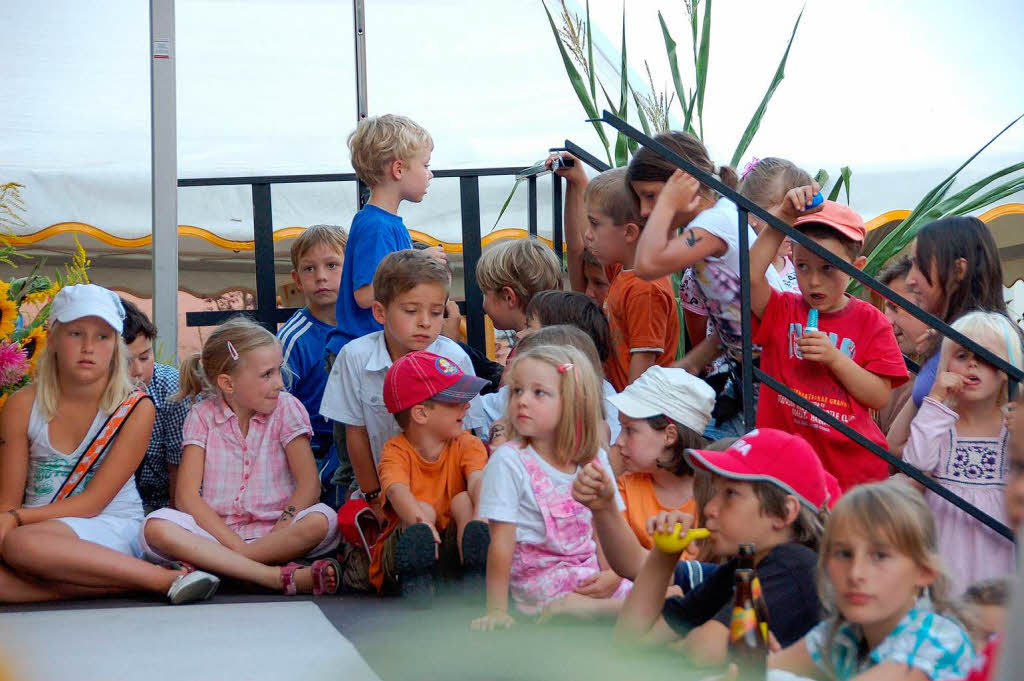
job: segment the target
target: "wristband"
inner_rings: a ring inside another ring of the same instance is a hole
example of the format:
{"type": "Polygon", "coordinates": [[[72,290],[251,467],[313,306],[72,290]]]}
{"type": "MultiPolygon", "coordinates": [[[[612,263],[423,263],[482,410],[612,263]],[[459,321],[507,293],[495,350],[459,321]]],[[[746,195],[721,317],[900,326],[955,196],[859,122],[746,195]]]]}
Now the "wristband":
{"type": "Polygon", "coordinates": [[[21,527],[23,524],[22,518],[16,509],[9,509],[7,512],[12,515],[15,519],[18,527],[21,527]]]}
{"type": "Polygon", "coordinates": [[[367,492],[363,492],[364,499],[368,502],[372,501],[376,499],[380,496],[382,490],[379,488],[373,491],[367,492]]]}

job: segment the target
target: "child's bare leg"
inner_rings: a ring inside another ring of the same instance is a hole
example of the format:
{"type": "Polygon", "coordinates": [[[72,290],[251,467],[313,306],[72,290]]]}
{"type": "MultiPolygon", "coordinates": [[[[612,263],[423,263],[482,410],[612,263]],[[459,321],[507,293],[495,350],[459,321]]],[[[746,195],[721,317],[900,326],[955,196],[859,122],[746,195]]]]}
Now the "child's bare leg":
{"type": "Polygon", "coordinates": [[[472,499],[467,491],[463,491],[456,495],[451,502],[450,507],[453,518],[456,524],[457,534],[457,544],[460,560],[460,562],[464,560],[462,543],[464,531],[466,526],[475,516],[475,510],[473,506],[472,499]]]}
{"type": "Polygon", "coordinates": [[[261,538],[248,542],[241,553],[252,560],[260,563],[278,565],[306,555],[324,540],[329,530],[328,518],[321,513],[313,512],[289,525],[275,530],[261,538]]]}
{"type": "Polygon", "coordinates": [[[120,588],[85,587],[36,579],[16,573],[8,567],[0,564],[0,603],[23,603],[49,601],[76,598],[91,598],[123,592],[120,588]]]}
{"type": "MultiPolygon", "coordinates": [[[[256,584],[275,591],[283,590],[280,568],[263,564],[234,551],[216,542],[192,533],[170,521],[156,518],[146,521],[144,531],[147,544],[161,553],[185,560],[205,570],[218,574],[256,584]]],[[[303,568],[296,571],[293,576],[297,590],[302,593],[311,592],[313,587],[312,569],[303,568]]],[[[322,514],[312,514],[306,517],[318,516],[322,514]]]]}
{"type": "Polygon", "coordinates": [[[623,606],[624,601],[620,599],[605,598],[599,599],[576,593],[571,593],[547,605],[537,622],[545,622],[558,615],[565,615],[587,619],[594,619],[600,617],[616,617],[623,606]]]}

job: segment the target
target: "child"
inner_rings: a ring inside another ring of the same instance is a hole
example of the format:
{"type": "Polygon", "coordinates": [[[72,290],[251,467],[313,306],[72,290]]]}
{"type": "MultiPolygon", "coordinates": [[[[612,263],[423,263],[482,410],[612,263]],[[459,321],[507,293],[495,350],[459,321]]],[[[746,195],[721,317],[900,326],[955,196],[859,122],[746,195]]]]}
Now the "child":
{"type": "Polygon", "coordinates": [[[289,595],[299,593],[336,594],[341,580],[340,565],[332,558],[316,560],[306,568],[291,560],[321,556],[336,549],[340,539],[335,511],[319,502],[320,486],[310,444],[312,431],[306,411],[296,397],[283,391],[281,346],[273,334],[241,315],[218,327],[205,341],[201,354],[195,353],[181,363],[179,398],[206,397],[190,409],[184,428],[184,450],[178,476],[176,496],[177,509],[163,508],[148,515],[138,536],[147,558],[162,565],[180,561],[289,595]]]}
{"type": "Polygon", "coordinates": [[[127,372],[126,349],[122,339],[124,311],[116,294],[93,284],[64,286],[54,298],[49,313],[50,335],[33,383],[9,397],[0,416],[0,519],[0,602],[23,602],[93,597],[133,590],[164,594],[174,604],[210,598],[216,590],[220,580],[204,572],[166,569],[141,561],[137,538],[144,510],[132,475],[142,461],[153,430],[154,408],[150,399],[134,389],[127,372]]]}
{"type": "Polygon", "coordinates": [[[685,450],[704,448],[705,442],[701,434],[707,425],[714,402],[714,393],[707,384],[683,370],[652,367],[622,392],[609,399],[618,409],[622,430],[617,442],[627,472],[618,478],[618,489],[626,505],[625,517],[603,501],[611,496],[609,476],[597,466],[587,465],[574,485],[574,498],[593,510],[595,527],[610,566],[621,578],[635,579],[654,542],[647,528],[647,520],[661,512],[676,511],[695,517],[697,511],[694,496],[694,471],[686,461],[685,450]]]}
{"type": "MultiPolygon", "coordinates": [[[[329,333],[327,348],[329,355],[335,355],[350,341],[382,328],[370,310],[375,297],[372,282],[379,263],[388,253],[412,248],[411,236],[397,212],[403,201],[422,202],[433,174],[428,168],[434,143],[426,130],[405,116],[386,114],[361,120],[348,139],[352,165],[359,179],[370,188],[370,199],[354,218],[349,233],[335,309],[335,316],[338,326],[329,333]]],[[[430,255],[446,261],[442,247],[426,249],[430,255]]]]}
{"type": "MultiPolygon", "coordinates": [[[[892,327],[898,345],[903,354],[913,359],[918,359],[915,339],[926,333],[928,326],[911,315],[898,305],[886,298],[883,308],[884,315],[892,327]]],[[[910,400],[916,373],[910,371],[908,382],[893,391],[889,403],[876,414],[875,419],[886,438],[901,412],[910,400]]],[[[912,294],[905,282],[912,265],[909,255],[904,255],[894,259],[877,273],[878,281],[892,289],[898,294],[911,300],[912,294]]],[[[899,447],[907,440],[905,435],[899,447]]],[[[899,451],[889,447],[890,451],[899,451]]]]}
{"type": "MultiPolygon", "coordinates": [[[[513,603],[523,614],[536,615],[553,602],[569,596],[585,580],[600,571],[589,510],[571,498],[571,484],[581,465],[596,459],[610,471],[607,457],[600,445],[600,396],[597,377],[582,353],[571,347],[540,346],[518,355],[511,369],[509,409],[512,440],[494,451],[484,473],[480,515],[490,521],[491,541],[487,559],[487,614],[471,623],[475,630],[505,628],[514,624],[508,605],[510,589],[513,603]]],[[[621,510],[622,502],[615,490],[615,502],[621,510]]],[[[620,587],[612,596],[621,598],[624,589],[620,587]]]]}
{"type": "MultiPolygon", "coordinates": [[[[801,294],[781,293],[771,287],[764,276],[777,252],[784,235],[769,227],[757,239],[750,251],[751,313],[759,322],[752,341],[762,346],[761,369],[883,448],[887,442],[869,412],[887,406],[893,389],[907,381],[907,371],[890,324],[875,306],[844,293],[850,277],[797,243],[792,247],[801,294]],[[808,333],[804,328],[812,309],[818,312],[817,329],[808,333]]],[[[888,470],[885,461],[763,385],[757,412],[757,426],[777,428],[806,437],[821,458],[826,469],[837,478],[843,491],[857,484],[887,478],[888,470]]],[[[804,211],[819,190],[816,183],[789,191],[777,215],[831,253],[862,269],[867,258],[859,255],[866,231],[862,219],[849,207],[826,200],[819,211],[804,211]]]]}
{"type": "Polygon", "coordinates": [[[306,229],[291,245],[292,279],[302,292],[307,305],[298,310],[286,321],[277,334],[283,349],[283,361],[292,376],[290,392],[301,401],[309,416],[314,433],[310,443],[315,458],[319,461],[327,458],[333,442],[332,427],[329,421],[319,414],[319,408],[327,378],[323,352],[330,332],[336,325],[336,306],[347,239],[347,235],[342,228],[331,225],[315,225],[306,229]]]}
{"type": "Polygon", "coordinates": [[[970,585],[963,594],[961,609],[975,648],[980,651],[995,637],[1002,634],[1005,629],[1008,608],[1010,603],[1010,582],[1008,578],[996,578],[981,581],[970,585]]]}
{"type": "MultiPolygon", "coordinates": [[[[450,274],[446,264],[421,251],[405,250],[389,254],[381,261],[373,280],[375,295],[372,314],[384,328],[347,344],[333,364],[320,408],[321,415],[345,426],[345,452],[338,450],[343,463],[333,481],[346,490],[356,483],[363,496],[379,516],[384,505],[377,470],[384,444],[402,431],[384,404],[383,388],[386,372],[393,362],[413,351],[426,350],[451,360],[467,374],[474,375],[470,360],[458,344],[440,334],[445,306],[449,296],[450,274]]],[[[479,426],[479,420],[472,410],[465,421],[465,427],[470,430],[479,426]]]]}
{"type": "Polygon", "coordinates": [[[144,457],[135,474],[135,481],[146,512],[173,505],[175,483],[182,450],[182,429],[188,410],[187,405],[168,399],[178,392],[178,370],[172,366],[155,362],[153,344],[156,337],[156,329],[150,320],[131,302],[122,298],[121,303],[125,313],[122,335],[127,349],[130,379],[153,399],[155,417],[152,434],[144,457]]]}
{"type": "MultiPolygon", "coordinates": [[[[723,452],[687,449],[686,460],[692,467],[713,473],[713,493],[703,510],[705,527],[712,532],[709,541],[713,553],[721,557],[737,556],[739,543],[754,543],[757,571],[771,618],[771,631],[783,646],[799,640],[818,620],[820,605],[812,583],[823,519],[830,499],[824,469],[808,443],[800,437],[772,429],[760,429],[748,433],[723,452]]],[[[617,622],[617,636],[660,645],[682,639],[681,649],[698,665],[717,665],[725,662],[733,604],[735,558],[728,561],[686,596],[665,599],[665,588],[672,576],[681,555],[650,551],[617,622]]],[[[670,531],[678,521],[689,530],[693,517],[674,511],[660,514],[648,522],[648,531],[670,531]]]]}
{"type": "Polygon", "coordinates": [[[830,605],[831,614],[801,640],[769,658],[769,667],[808,677],[844,680],[901,681],[934,681],[964,678],[974,659],[974,650],[966,633],[949,612],[946,585],[931,512],[918,494],[897,479],[859,486],[845,494],[835,506],[823,541],[819,572],[822,599],[830,605]]]}
{"type": "Polygon", "coordinates": [[[590,251],[585,249],[582,254],[582,282],[580,291],[593,300],[603,308],[611,285],[605,268],[590,251]]]}
{"type": "MultiPolygon", "coordinates": [[[[911,425],[910,437],[903,451],[904,460],[924,472],[962,498],[1002,522],[1006,522],[1005,497],[1008,434],[1002,408],[1009,400],[1007,376],[948,339],[942,345],[938,376],[911,425]]],[[[925,495],[935,517],[939,548],[952,568],[953,593],[960,594],[970,583],[987,578],[1004,576],[1013,572],[1015,564],[1015,545],[929,490],[925,495]]],[[[1016,367],[1022,367],[1020,335],[1008,317],[993,312],[971,312],[956,320],[952,327],[1016,367]]]]}
{"type": "Polygon", "coordinates": [[[605,374],[617,391],[621,391],[649,367],[655,365],[666,366],[675,360],[679,336],[679,316],[669,276],[663,276],[651,281],[640,279],[634,271],[637,244],[643,229],[636,201],[626,181],[626,169],[613,169],[602,173],[588,183],[580,163],[563,172],[569,183],[586,184],[583,207],[585,219],[568,215],[574,204],[567,204],[566,225],[587,224],[583,237],[587,250],[605,266],[611,283],[604,306],[611,328],[613,353],[605,364],[605,374]]]}
{"type": "Polygon", "coordinates": [[[535,238],[505,241],[491,247],[483,253],[477,264],[476,271],[477,282],[484,295],[483,307],[485,312],[491,319],[496,329],[503,330],[521,331],[527,327],[526,307],[537,292],[562,288],[562,272],[560,263],[552,250],[535,238]]]}
{"type": "Polygon", "coordinates": [[[386,522],[381,540],[374,544],[369,578],[379,592],[386,586],[393,591],[396,581],[404,596],[429,597],[439,559],[449,573],[457,573],[460,565],[469,573],[483,576],[489,535],[486,524],[475,519],[479,503],[482,472],[487,461],[486,449],[478,438],[462,428],[469,402],[487,382],[462,372],[450,359],[424,351],[415,351],[397,359],[386,373],[383,393],[386,406],[404,432],[385,443],[378,470],[384,498],[386,522]]]}

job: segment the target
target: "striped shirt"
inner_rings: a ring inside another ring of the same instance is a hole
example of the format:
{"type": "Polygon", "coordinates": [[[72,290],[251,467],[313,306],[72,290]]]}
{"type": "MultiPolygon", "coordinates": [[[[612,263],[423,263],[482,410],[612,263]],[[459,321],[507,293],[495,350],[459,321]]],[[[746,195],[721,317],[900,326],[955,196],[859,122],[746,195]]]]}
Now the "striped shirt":
{"type": "Polygon", "coordinates": [[[306,307],[294,313],[281,327],[277,336],[282,345],[283,360],[290,376],[289,392],[300,400],[310,416],[310,421],[317,439],[324,439],[329,448],[332,438],[332,427],[329,421],[318,413],[328,375],[325,363],[325,354],[327,335],[333,327],[315,318],[306,307]]]}

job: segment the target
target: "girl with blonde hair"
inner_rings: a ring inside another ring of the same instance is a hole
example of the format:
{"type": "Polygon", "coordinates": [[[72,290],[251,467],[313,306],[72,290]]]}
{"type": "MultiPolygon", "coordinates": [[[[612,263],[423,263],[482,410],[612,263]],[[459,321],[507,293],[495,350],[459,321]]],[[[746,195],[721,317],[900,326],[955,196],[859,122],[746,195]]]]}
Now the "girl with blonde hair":
{"type": "Polygon", "coordinates": [[[133,478],[149,444],[155,413],[152,400],[134,389],[128,374],[127,352],[121,337],[125,312],[115,293],[92,284],[65,286],[52,301],[48,342],[33,383],[9,397],[0,418],[0,512],[0,545],[0,603],[80,598],[133,590],[165,594],[173,604],[212,597],[220,581],[211,574],[163,568],[144,562],[136,540],[144,510],[133,478]]]}
{"type": "MultiPolygon", "coordinates": [[[[487,615],[473,621],[473,629],[485,630],[508,627],[515,622],[509,613],[509,591],[516,609],[527,615],[537,615],[553,602],[571,595],[585,580],[601,572],[590,511],[571,497],[572,482],[583,465],[596,460],[608,471],[612,470],[603,447],[600,382],[591,363],[582,352],[572,347],[538,346],[517,355],[509,373],[508,421],[512,430],[509,442],[494,450],[484,472],[479,515],[489,520],[491,539],[486,569],[487,615]]],[[[626,584],[617,589],[612,597],[625,597],[626,584]]],[[[625,507],[617,490],[614,497],[619,510],[625,507]]]]}
{"type": "Polygon", "coordinates": [[[832,509],[819,557],[819,592],[830,615],[799,641],[769,658],[769,666],[813,679],[844,681],[933,681],[965,677],[975,657],[969,637],[950,611],[947,579],[942,566],[932,513],[920,495],[899,479],[858,486],[847,492],[832,509]]]}
{"type": "MultiPolygon", "coordinates": [[[[1006,481],[1009,463],[1008,442],[1009,438],[1003,406],[1009,401],[1008,377],[951,340],[946,338],[941,345],[937,378],[911,424],[910,437],[903,451],[904,459],[956,494],[1005,524],[1007,520],[1005,505],[1006,481]]],[[[940,550],[950,561],[957,595],[973,582],[1012,573],[1015,565],[1014,544],[929,490],[924,495],[935,516],[940,550]]],[[[1021,342],[1018,330],[1006,316],[999,313],[975,311],[962,316],[952,324],[953,328],[1014,366],[1022,368],[1021,342]]]]}
{"type": "Polygon", "coordinates": [[[284,593],[336,593],[340,585],[341,567],[332,557],[315,560],[307,567],[291,560],[324,556],[336,550],[340,538],[335,511],[319,501],[320,483],[310,444],[312,432],[308,414],[298,399],[283,390],[281,345],[273,334],[241,315],[220,326],[205,342],[201,353],[187,358],[180,367],[180,399],[204,395],[205,399],[193,406],[184,424],[182,461],[179,467],[175,498],[178,509],[162,508],[148,515],[139,538],[147,558],[162,565],[179,561],[284,593]]]}

